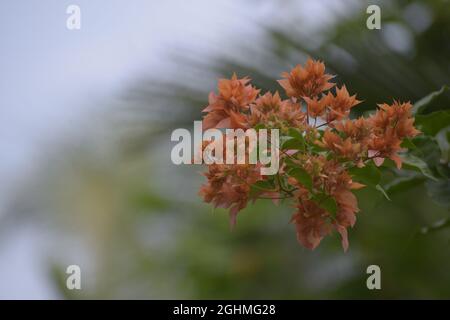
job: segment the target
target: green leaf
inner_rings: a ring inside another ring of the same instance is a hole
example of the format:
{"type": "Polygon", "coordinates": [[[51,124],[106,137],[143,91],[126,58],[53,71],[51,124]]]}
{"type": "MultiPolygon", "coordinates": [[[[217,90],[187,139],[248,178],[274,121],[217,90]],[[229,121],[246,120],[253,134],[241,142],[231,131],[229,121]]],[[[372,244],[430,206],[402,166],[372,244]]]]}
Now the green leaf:
{"type": "Polygon", "coordinates": [[[291,137],[286,135],[282,135],[281,137],[280,135],[280,146],[282,146],[284,142],[288,141],[289,140],[293,138],[291,137]]]}
{"type": "Polygon", "coordinates": [[[334,198],[330,196],[323,193],[315,195],[312,198],[320,207],[324,209],[328,212],[334,217],[335,217],[337,210],[337,204],[334,198]]]}
{"type": "Polygon", "coordinates": [[[380,184],[378,184],[375,186],[376,190],[380,191],[387,200],[391,201],[391,200],[387,193],[384,189],[380,184]]]}
{"type": "Polygon", "coordinates": [[[256,182],[250,186],[250,196],[254,196],[262,192],[268,192],[273,191],[275,190],[275,186],[273,180],[274,179],[270,180],[260,180],[256,182]]]}
{"type": "Polygon", "coordinates": [[[443,86],[440,90],[433,92],[416,102],[413,107],[413,112],[417,115],[421,114],[425,114],[441,110],[445,110],[449,108],[447,101],[449,100],[446,96],[448,90],[449,92],[449,86],[443,86]]]}
{"type": "Polygon", "coordinates": [[[368,164],[364,167],[360,168],[356,167],[350,168],[349,171],[353,177],[354,181],[360,182],[367,185],[375,187],[379,183],[381,178],[381,174],[378,168],[372,163],[371,163],[369,164],[368,164]]]}
{"type": "Polygon", "coordinates": [[[420,135],[412,139],[412,142],[416,145],[416,149],[412,150],[407,153],[416,156],[420,158],[427,163],[428,167],[431,169],[438,165],[439,165],[441,157],[441,151],[439,145],[434,137],[424,135],[420,135]]]}
{"type": "Polygon", "coordinates": [[[406,153],[401,155],[404,167],[407,168],[414,170],[419,171],[425,176],[430,179],[437,181],[437,178],[435,177],[425,161],[424,161],[420,158],[409,153],[406,153]]]}
{"type": "Polygon", "coordinates": [[[285,138],[288,140],[283,141],[281,145],[283,150],[287,149],[290,150],[305,150],[305,141],[304,137],[301,132],[294,128],[289,128],[288,131],[288,137],[285,138]]]}
{"type": "Polygon", "coordinates": [[[304,142],[294,138],[293,139],[285,140],[287,141],[283,142],[282,147],[283,150],[304,150],[304,142]]]}
{"type": "Polygon", "coordinates": [[[448,162],[440,164],[436,167],[436,171],[439,175],[439,178],[448,179],[450,179],[450,163],[448,162]]]}
{"type": "Polygon", "coordinates": [[[321,152],[327,151],[328,150],[324,148],[315,144],[311,144],[310,146],[310,150],[316,153],[320,153],[321,152]]]}
{"type": "Polygon", "coordinates": [[[434,223],[430,226],[421,228],[420,233],[420,234],[425,235],[434,232],[450,227],[450,219],[448,218],[444,218],[434,223]]]}
{"type": "Polygon", "coordinates": [[[260,190],[267,191],[271,191],[274,189],[274,185],[273,181],[267,180],[260,180],[251,185],[253,187],[260,190]]]}
{"type": "Polygon", "coordinates": [[[398,177],[394,179],[385,185],[384,188],[388,194],[392,195],[398,193],[405,191],[418,185],[422,183],[425,179],[424,177],[418,174],[414,174],[414,175],[402,177],[398,177]]]}
{"type": "Polygon", "coordinates": [[[301,141],[304,141],[304,138],[301,132],[294,128],[289,128],[288,131],[288,135],[292,137],[301,141]]]}
{"type": "Polygon", "coordinates": [[[334,198],[333,197],[329,197],[324,201],[319,204],[319,205],[326,210],[334,217],[335,217],[337,210],[337,204],[334,198]]]}
{"type": "Polygon", "coordinates": [[[300,167],[300,164],[295,162],[290,158],[284,158],[284,162],[287,166],[289,168],[296,168],[300,167]]]}
{"type": "Polygon", "coordinates": [[[423,115],[416,115],[415,119],[415,123],[419,130],[428,135],[434,136],[442,129],[446,127],[450,126],[450,110],[446,110],[444,111],[439,111],[423,115]]]}
{"type": "Polygon", "coordinates": [[[396,165],[394,161],[388,158],[385,158],[382,165],[380,166],[383,168],[396,168],[396,165]]]}
{"type": "Polygon", "coordinates": [[[443,159],[442,163],[448,163],[450,159],[450,126],[446,128],[445,128],[439,132],[436,136],[436,141],[441,151],[442,161],[443,159]]]}
{"type": "Polygon", "coordinates": [[[405,138],[401,144],[402,149],[403,148],[406,148],[412,150],[417,148],[415,144],[413,143],[411,139],[407,138],[405,138]]]}
{"type": "Polygon", "coordinates": [[[441,179],[437,181],[434,181],[428,180],[425,185],[426,185],[427,191],[430,196],[436,203],[445,208],[450,209],[450,179],[441,179]]]}
{"type": "Polygon", "coordinates": [[[303,185],[309,190],[311,190],[313,185],[313,182],[311,177],[308,172],[301,168],[294,168],[290,170],[289,170],[288,174],[293,177],[299,182],[303,185]]]}

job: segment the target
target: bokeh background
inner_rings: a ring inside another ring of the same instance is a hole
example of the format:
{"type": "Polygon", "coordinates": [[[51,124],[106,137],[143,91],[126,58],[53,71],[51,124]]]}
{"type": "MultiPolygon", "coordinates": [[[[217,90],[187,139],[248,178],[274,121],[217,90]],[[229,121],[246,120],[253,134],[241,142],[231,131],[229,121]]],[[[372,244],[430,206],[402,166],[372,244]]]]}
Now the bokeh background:
{"type": "MultiPolygon", "coordinates": [[[[288,223],[292,209],[286,204],[278,207],[265,200],[240,212],[237,228],[230,233],[227,212],[202,203],[196,192],[203,180],[200,166],[174,166],[170,161],[170,132],[177,127],[192,128],[193,120],[199,120],[209,92],[215,88],[217,79],[236,73],[240,76],[249,75],[262,90],[280,90],[274,79],[309,56],[324,60],[330,73],[365,101],[359,108],[360,113],[374,109],[376,104],[396,98],[414,102],[450,82],[450,2],[445,0],[413,1],[308,0],[262,1],[215,1],[73,0],[17,1],[7,0],[0,3],[0,298],[62,299],[67,298],[190,298],[342,299],[351,298],[450,298],[450,238],[449,207],[450,181],[445,180],[431,188],[420,177],[405,187],[390,190],[391,201],[370,192],[361,194],[358,222],[350,232],[350,250],[343,254],[337,234],[325,239],[313,253],[297,244],[294,227],[288,223]],[[66,290],[66,266],[77,263],[82,269],[82,290],[66,290]],[[366,289],[366,269],[372,263],[382,267],[382,291],[366,289]],[[366,29],[367,5],[378,4],[381,8],[382,30],[366,29]],[[66,29],[66,8],[73,3],[81,7],[81,30],[66,29]]],[[[450,107],[450,98],[443,96],[442,102],[450,107]]]]}

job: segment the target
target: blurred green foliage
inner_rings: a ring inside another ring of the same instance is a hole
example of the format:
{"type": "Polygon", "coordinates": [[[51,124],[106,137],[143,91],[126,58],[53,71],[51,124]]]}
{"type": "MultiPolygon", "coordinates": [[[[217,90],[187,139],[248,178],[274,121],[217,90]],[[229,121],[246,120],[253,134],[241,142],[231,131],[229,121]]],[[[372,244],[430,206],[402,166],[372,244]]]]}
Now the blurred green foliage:
{"type": "Polygon", "coordinates": [[[183,51],[173,55],[175,69],[168,81],[141,79],[127,91],[120,111],[135,116],[119,134],[115,124],[111,131],[117,142],[106,154],[95,148],[85,148],[67,155],[63,167],[49,168],[33,189],[33,207],[51,214],[50,225],[56,239],[75,239],[69,243],[59,240],[49,262],[52,276],[62,295],[71,298],[252,298],[296,299],[305,298],[450,298],[450,244],[449,209],[450,202],[449,135],[450,95],[444,84],[450,84],[450,6],[448,1],[397,1],[377,1],[382,8],[382,30],[368,30],[365,25],[367,1],[343,1],[335,14],[337,22],[310,33],[295,19],[260,26],[262,38],[233,48],[234,55],[219,55],[206,59],[198,52],[183,51]],[[350,93],[356,92],[363,101],[358,113],[374,110],[376,103],[390,102],[395,99],[416,101],[442,87],[441,91],[416,104],[417,123],[425,134],[410,142],[416,147],[409,155],[421,160],[400,172],[386,165],[381,183],[392,201],[386,200],[381,193],[363,189],[358,192],[360,207],[357,224],[349,233],[350,250],[344,255],[337,234],[324,240],[322,245],[313,252],[303,249],[296,241],[294,228],[289,222],[292,209],[285,202],[278,206],[263,200],[239,213],[237,227],[230,233],[227,212],[202,204],[196,194],[202,180],[200,167],[173,166],[170,162],[170,131],[176,127],[191,127],[192,121],[200,119],[202,106],[206,105],[208,92],[214,89],[218,76],[230,76],[234,71],[240,76],[249,75],[262,90],[280,90],[271,80],[296,64],[304,62],[307,56],[323,59],[331,73],[337,74],[338,83],[346,83],[350,93]],[[74,293],[66,291],[63,279],[65,266],[79,260],[83,273],[83,290],[74,293]],[[366,286],[366,268],[371,264],[380,265],[382,273],[382,290],[369,291],[366,286]],[[399,34],[407,40],[402,47],[393,45],[396,39],[388,38],[399,34]],[[74,242],[82,249],[73,253],[74,242]]]}

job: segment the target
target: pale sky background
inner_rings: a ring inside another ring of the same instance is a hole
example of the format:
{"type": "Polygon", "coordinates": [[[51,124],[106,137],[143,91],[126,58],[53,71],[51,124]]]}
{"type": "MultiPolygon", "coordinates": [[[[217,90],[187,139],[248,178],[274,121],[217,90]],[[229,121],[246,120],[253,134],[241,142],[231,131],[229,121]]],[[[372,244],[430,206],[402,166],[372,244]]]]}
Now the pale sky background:
{"type": "MultiPolygon", "coordinates": [[[[0,4],[0,151],[0,216],[8,199],[21,182],[37,169],[42,153],[51,145],[77,131],[83,121],[95,107],[94,101],[116,94],[138,75],[161,72],[167,64],[166,54],[169,47],[196,47],[208,52],[208,44],[218,39],[230,39],[222,45],[228,46],[253,32],[251,20],[277,18],[273,3],[268,1],[208,0],[180,1],[108,0],[81,0],[73,1],[51,0],[2,0],[0,4]],[[66,7],[72,3],[81,7],[81,30],[70,31],[66,27],[66,7]]],[[[0,237],[0,298],[57,298],[56,293],[48,282],[46,271],[40,260],[44,236],[30,226],[23,226],[0,237]]],[[[315,0],[302,2],[284,1],[280,5],[292,5],[299,10],[306,7],[304,19],[317,24],[321,23],[314,14],[320,7],[315,0]]],[[[320,11],[322,19],[327,19],[327,13],[320,11]]]]}

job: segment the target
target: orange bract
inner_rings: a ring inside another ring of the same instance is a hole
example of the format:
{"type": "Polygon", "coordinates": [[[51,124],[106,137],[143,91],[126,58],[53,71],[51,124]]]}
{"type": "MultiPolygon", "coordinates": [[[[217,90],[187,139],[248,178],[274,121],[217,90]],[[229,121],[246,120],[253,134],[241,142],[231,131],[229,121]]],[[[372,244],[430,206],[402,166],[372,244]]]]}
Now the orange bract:
{"type": "Polygon", "coordinates": [[[215,96],[214,92],[209,95],[209,105],[202,111],[208,113],[203,120],[203,127],[205,130],[211,128],[239,128],[243,126],[244,116],[240,113],[249,108],[249,104],[255,101],[259,91],[247,83],[251,80],[247,78],[238,79],[235,73],[231,79],[223,79],[219,80],[218,88],[219,94],[215,96]]]}
{"type": "Polygon", "coordinates": [[[289,97],[301,98],[305,97],[312,98],[317,96],[323,92],[332,88],[335,84],[328,81],[333,78],[333,76],[325,73],[325,67],[324,63],[310,59],[308,59],[304,67],[298,65],[292,69],[289,73],[286,72],[281,75],[286,79],[278,80],[278,83],[285,89],[286,93],[289,97]]]}
{"type": "Polygon", "coordinates": [[[340,89],[336,87],[336,95],[329,93],[323,98],[325,106],[330,110],[327,114],[326,119],[327,122],[331,122],[335,120],[340,120],[345,118],[349,116],[350,109],[362,101],[356,100],[356,95],[350,96],[344,84],[340,89]]]}
{"type": "Polygon", "coordinates": [[[389,158],[394,161],[399,169],[401,168],[401,159],[397,153],[402,150],[400,146],[403,139],[406,138],[413,137],[420,133],[413,125],[414,121],[411,114],[412,105],[409,102],[405,103],[401,103],[394,101],[393,105],[381,104],[379,105],[380,109],[367,120],[371,123],[373,130],[373,134],[371,139],[369,142],[369,150],[372,156],[377,158],[376,164],[381,164],[384,158],[389,158]]]}
{"type": "Polygon", "coordinates": [[[232,226],[234,226],[236,222],[236,216],[239,211],[246,207],[248,202],[250,199],[250,186],[257,181],[262,179],[260,175],[259,167],[255,165],[223,165],[213,164],[208,166],[208,170],[205,174],[208,180],[208,184],[201,186],[200,193],[206,203],[212,202],[216,208],[230,208],[230,221],[232,226]]]}

